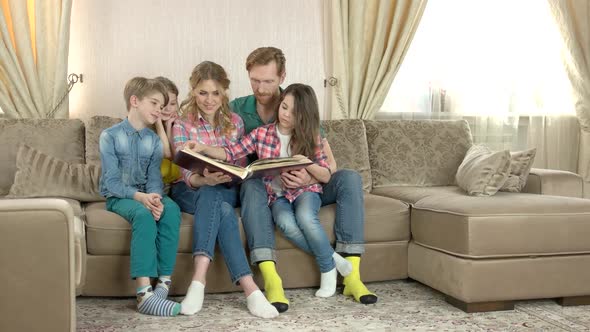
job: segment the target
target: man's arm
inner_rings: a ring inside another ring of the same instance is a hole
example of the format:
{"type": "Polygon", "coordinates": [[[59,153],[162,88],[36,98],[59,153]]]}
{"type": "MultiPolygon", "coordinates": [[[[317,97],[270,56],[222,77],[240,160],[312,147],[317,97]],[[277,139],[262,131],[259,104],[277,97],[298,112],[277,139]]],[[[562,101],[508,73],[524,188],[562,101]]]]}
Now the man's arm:
{"type": "Polygon", "coordinates": [[[115,152],[115,143],[113,137],[108,132],[104,131],[100,134],[99,144],[99,148],[101,163],[103,171],[103,181],[107,190],[112,196],[120,198],[126,198],[133,199],[137,189],[133,187],[123,184],[121,174],[118,163],[118,158],[115,152]]]}

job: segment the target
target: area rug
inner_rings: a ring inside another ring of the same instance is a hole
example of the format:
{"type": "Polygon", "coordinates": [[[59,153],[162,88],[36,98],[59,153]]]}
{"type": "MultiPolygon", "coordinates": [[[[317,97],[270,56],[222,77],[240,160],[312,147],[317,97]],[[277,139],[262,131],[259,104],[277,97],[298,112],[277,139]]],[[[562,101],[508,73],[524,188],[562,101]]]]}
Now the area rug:
{"type": "MultiPolygon", "coordinates": [[[[361,305],[340,293],[328,299],[316,298],[314,294],[315,290],[311,288],[287,290],[286,294],[291,302],[290,309],[275,319],[264,320],[251,316],[247,310],[243,293],[206,294],[203,310],[193,316],[179,316],[171,318],[152,317],[136,313],[134,299],[77,297],[77,331],[84,331],[253,331],[459,331],[590,331],[590,306],[562,307],[550,300],[521,301],[516,303],[515,310],[498,312],[468,314],[446,303],[442,294],[415,281],[400,280],[367,284],[379,297],[378,303],[371,305],[361,305]]],[[[180,302],[181,297],[172,299],[180,302]]]]}

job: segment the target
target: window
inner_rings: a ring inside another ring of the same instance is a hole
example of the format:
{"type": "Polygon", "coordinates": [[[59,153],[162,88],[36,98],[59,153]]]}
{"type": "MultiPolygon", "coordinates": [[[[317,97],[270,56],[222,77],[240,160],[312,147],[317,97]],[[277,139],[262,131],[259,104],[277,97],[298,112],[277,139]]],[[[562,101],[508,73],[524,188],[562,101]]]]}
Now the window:
{"type": "Polygon", "coordinates": [[[381,115],[391,112],[451,113],[477,116],[540,115],[575,114],[571,93],[571,86],[562,61],[563,41],[547,2],[539,0],[437,0],[429,1],[413,40],[381,110],[381,115]]]}

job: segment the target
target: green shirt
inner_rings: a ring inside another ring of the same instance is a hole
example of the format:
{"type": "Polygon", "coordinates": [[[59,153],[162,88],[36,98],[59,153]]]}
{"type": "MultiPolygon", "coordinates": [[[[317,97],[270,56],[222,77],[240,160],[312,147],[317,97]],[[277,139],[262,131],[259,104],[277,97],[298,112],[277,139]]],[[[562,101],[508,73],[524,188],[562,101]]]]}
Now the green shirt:
{"type": "Polygon", "coordinates": [[[274,122],[275,119],[273,117],[268,123],[264,123],[257,112],[256,107],[256,100],[254,95],[248,95],[248,96],[237,98],[230,102],[230,107],[232,111],[239,115],[242,119],[244,123],[245,135],[249,134],[252,130],[263,125],[274,122]]]}
{"type": "MultiPolygon", "coordinates": [[[[245,135],[249,134],[252,130],[256,128],[275,121],[274,116],[268,123],[264,123],[257,112],[256,107],[256,100],[254,95],[243,96],[245,97],[236,98],[230,102],[230,107],[232,111],[239,115],[242,119],[244,123],[245,135]]],[[[320,124],[320,134],[322,138],[326,137],[323,127],[320,124]]]]}

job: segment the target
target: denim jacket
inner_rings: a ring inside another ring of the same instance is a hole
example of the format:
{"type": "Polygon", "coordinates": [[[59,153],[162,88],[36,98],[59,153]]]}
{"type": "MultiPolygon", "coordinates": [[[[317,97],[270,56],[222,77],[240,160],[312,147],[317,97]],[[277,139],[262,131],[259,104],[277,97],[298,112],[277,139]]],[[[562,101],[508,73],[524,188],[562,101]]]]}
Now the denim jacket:
{"type": "Polygon", "coordinates": [[[100,182],[100,193],[107,198],[111,197],[126,198],[132,199],[136,192],[163,194],[163,185],[160,167],[163,156],[163,146],[159,137],[150,128],[145,128],[139,131],[133,128],[127,118],[125,120],[103,131],[100,136],[99,147],[102,166],[100,182]]]}

